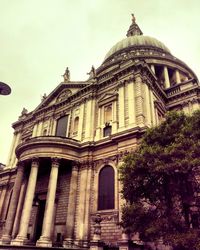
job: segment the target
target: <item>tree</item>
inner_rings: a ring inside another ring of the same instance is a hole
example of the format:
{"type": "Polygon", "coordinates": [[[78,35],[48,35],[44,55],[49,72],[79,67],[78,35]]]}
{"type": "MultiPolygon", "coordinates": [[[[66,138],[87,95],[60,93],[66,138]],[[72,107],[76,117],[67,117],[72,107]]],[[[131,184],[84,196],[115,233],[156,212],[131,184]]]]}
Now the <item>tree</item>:
{"type": "Polygon", "coordinates": [[[191,116],[187,116],[183,113],[172,112],[167,115],[165,121],[158,126],[147,130],[139,146],[134,153],[128,154],[124,159],[124,163],[121,169],[121,180],[123,185],[122,192],[123,196],[127,202],[123,208],[121,225],[127,232],[132,233],[138,232],[142,241],[155,241],[162,239],[164,243],[169,244],[176,249],[200,249],[200,242],[199,238],[200,234],[199,225],[199,206],[200,204],[198,194],[200,194],[200,150],[200,110],[191,116]]]}

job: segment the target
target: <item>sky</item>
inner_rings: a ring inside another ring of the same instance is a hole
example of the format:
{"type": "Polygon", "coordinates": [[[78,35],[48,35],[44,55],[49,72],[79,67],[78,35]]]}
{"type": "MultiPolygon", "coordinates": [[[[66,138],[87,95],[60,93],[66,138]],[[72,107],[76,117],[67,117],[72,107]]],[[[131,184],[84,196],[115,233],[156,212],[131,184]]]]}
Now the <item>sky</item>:
{"type": "Polygon", "coordinates": [[[87,80],[92,64],[96,68],[100,66],[106,54],[113,45],[124,38],[131,23],[131,13],[135,14],[137,23],[145,35],[154,37],[161,41],[169,48],[173,55],[184,61],[200,78],[200,7],[200,0],[194,0],[78,0],[0,0],[0,80],[10,85],[12,92],[9,96],[0,96],[0,163],[6,163],[13,135],[12,123],[17,121],[24,107],[30,112],[39,104],[44,93],[48,94],[59,85],[66,67],[70,68],[71,80],[87,80]]]}

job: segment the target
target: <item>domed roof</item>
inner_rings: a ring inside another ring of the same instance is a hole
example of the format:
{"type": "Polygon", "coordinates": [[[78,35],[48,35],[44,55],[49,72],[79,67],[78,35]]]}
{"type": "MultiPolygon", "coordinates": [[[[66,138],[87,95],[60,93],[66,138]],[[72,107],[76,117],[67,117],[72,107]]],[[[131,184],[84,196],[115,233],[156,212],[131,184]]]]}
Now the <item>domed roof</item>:
{"type": "Polygon", "coordinates": [[[112,47],[106,55],[104,61],[112,55],[122,50],[130,48],[130,49],[135,48],[156,48],[161,50],[166,53],[170,53],[170,51],[163,43],[156,39],[152,37],[148,36],[143,36],[143,34],[141,30],[135,21],[135,17],[133,13],[132,15],[132,23],[130,26],[128,31],[127,32],[127,37],[120,41],[112,47]]]}
{"type": "Polygon", "coordinates": [[[130,36],[120,41],[112,47],[106,55],[104,60],[105,60],[112,55],[117,52],[124,49],[134,47],[151,47],[161,49],[165,52],[170,53],[170,50],[161,42],[155,38],[149,36],[137,35],[133,35],[135,36],[130,36]]]}

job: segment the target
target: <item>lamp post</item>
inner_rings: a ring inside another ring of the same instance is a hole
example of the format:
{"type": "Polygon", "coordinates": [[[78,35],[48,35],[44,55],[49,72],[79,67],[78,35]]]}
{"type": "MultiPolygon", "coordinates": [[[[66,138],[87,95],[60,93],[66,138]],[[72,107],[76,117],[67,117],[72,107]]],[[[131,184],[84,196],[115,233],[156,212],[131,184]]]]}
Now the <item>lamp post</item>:
{"type": "Polygon", "coordinates": [[[0,82],[0,95],[9,95],[11,93],[11,89],[6,83],[0,82]]]}

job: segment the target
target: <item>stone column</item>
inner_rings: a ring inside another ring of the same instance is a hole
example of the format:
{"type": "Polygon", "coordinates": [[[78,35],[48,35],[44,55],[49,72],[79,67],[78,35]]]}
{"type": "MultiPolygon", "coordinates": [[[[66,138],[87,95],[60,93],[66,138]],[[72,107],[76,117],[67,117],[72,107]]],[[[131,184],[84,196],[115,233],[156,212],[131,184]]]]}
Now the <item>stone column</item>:
{"type": "Polygon", "coordinates": [[[175,71],[176,83],[180,83],[181,82],[179,70],[177,70],[175,71]]]}
{"type": "Polygon", "coordinates": [[[52,158],[52,163],[50,177],[48,186],[48,190],[46,203],[45,208],[44,217],[42,229],[42,234],[39,240],[37,241],[36,246],[49,247],[53,246],[52,245],[51,236],[51,229],[53,218],[54,207],[56,194],[57,183],[58,175],[59,162],[58,158],[52,158]]]}
{"type": "Polygon", "coordinates": [[[72,170],[70,184],[69,200],[68,205],[68,210],[66,222],[66,235],[63,243],[63,247],[70,247],[73,243],[73,237],[75,222],[76,201],[76,196],[78,184],[78,166],[77,162],[76,164],[74,163],[73,167],[72,165],[72,170]]]}
{"type": "Polygon", "coordinates": [[[153,65],[151,65],[151,69],[155,75],[155,66],[153,65]]]}
{"type": "Polygon", "coordinates": [[[29,222],[31,214],[32,205],[34,196],[37,178],[39,163],[38,159],[33,159],[31,166],[31,169],[29,177],[27,189],[21,218],[19,232],[17,236],[14,240],[11,241],[11,245],[23,245],[26,243],[27,239],[27,235],[29,222]]]}
{"type": "Polygon", "coordinates": [[[164,67],[164,72],[163,70],[164,74],[165,86],[165,88],[169,88],[170,86],[170,82],[169,78],[168,69],[165,65],[164,67]]]}
{"type": "Polygon", "coordinates": [[[11,201],[9,208],[5,225],[5,227],[2,238],[2,244],[9,244],[11,240],[11,236],[14,222],[14,220],[16,213],[20,191],[22,183],[24,172],[24,167],[22,163],[19,163],[17,170],[17,173],[14,185],[13,190],[11,201]]]}
{"type": "Polygon", "coordinates": [[[142,125],[143,127],[144,123],[144,104],[142,89],[142,80],[140,75],[136,75],[135,82],[135,94],[136,110],[136,120],[138,126],[142,125]]]}
{"type": "Polygon", "coordinates": [[[23,182],[21,188],[19,197],[18,202],[17,210],[16,211],[15,218],[13,226],[12,235],[12,239],[14,239],[17,235],[19,228],[21,216],[24,202],[26,190],[27,188],[27,181],[28,183],[27,177],[23,182]]]}

